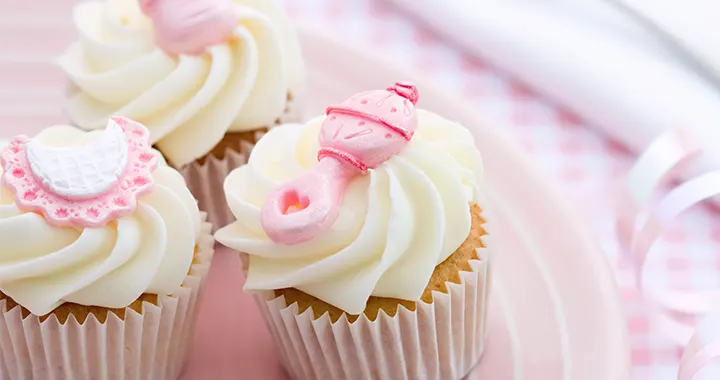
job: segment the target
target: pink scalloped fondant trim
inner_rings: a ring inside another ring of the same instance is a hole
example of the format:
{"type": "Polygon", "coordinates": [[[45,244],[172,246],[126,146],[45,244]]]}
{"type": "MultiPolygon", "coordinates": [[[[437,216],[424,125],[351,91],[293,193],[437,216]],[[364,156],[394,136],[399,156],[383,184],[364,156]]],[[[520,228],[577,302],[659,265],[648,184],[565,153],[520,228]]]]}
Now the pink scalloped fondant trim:
{"type": "Polygon", "coordinates": [[[54,193],[44,186],[32,171],[27,157],[26,146],[29,139],[25,136],[17,136],[0,154],[0,162],[5,170],[0,181],[14,193],[17,206],[21,210],[33,212],[43,215],[49,224],[61,227],[75,227],[84,228],[101,227],[114,220],[131,214],[136,210],[138,198],[152,191],[154,185],[152,175],[157,165],[157,159],[148,142],[150,132],[141,124],[123,117],[111,118],[120,125],[127,140],[128,148],[128,158],[126,167],[115,186],[104,193],[90,199],[72,200],[54,193]]]}

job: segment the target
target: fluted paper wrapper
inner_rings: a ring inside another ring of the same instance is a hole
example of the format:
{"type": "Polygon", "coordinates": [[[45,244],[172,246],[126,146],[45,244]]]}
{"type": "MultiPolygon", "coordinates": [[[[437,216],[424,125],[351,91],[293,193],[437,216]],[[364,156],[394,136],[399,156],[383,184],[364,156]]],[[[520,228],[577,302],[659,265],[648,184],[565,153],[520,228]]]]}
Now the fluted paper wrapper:
{"type": "Polygon", "coordinates": [[[486,222],[483,226],[488,233],[483,237],[485,248],[477,249],[479,260],[470,260],[471,272],[460,272],[461,284],[447,283],[447,293],[434,292],[432,304],[418,302],[416,311],[411,311],[401,306],[393,318],[381,311],[375,321],[371,321],[363,314],[352,324],[344,316],[333,324],[327,314],[316,320],[311,308],[298,315],[298,304],[287,306],[284,297],[274,297],[274,292],[256,293],[256,300],[269,327],[286,370],[296,380],[374,379],[391,380],[457,380],[467,375],[479,360],[484,350],[484,343],[487,332],[487,316],[491,252],[490,231],[486,222]]]}
{"type": "MultiPolygon", "coordinates": [[[[213,232],[220,228],[232,223],[235,219],[227,204],[223,189],[224,181],[231,171],[247,162],[254,144],[243,140],[240,145],[233,150],[226,150],[222,159],[209,154],[202,163],[196,161],[179,169],[194,197],[198,200],[200,209],[208,213],[208,220],[213,224],[213,232]]],[[[293,99],[288,105],[284,115],[270,128],[284,123],[299,122],[302,117],[301,108],[297,99],[293,99]]],[[[258,141],[264,134],[263,130],[254,131],[254,140],[258,141]]]]}
{"type": "Polygon", "coordinates": [[[158,297],[158,305],[144,303],[142,315],[127,307],[124,320],[110,311],[104,323],[99,322],[92,313],[81,325],[72,314],[63,325],[54,315],[42,322],[39,317],[32,315],[23,319],[20,306],[6,312],[6,299],[0,302],[0,380],[37,380],[42,379],[65,380],[131,379],[144,380],[174,380],[178,378],[186,361],[188,349],[192,342],[200,296],[213,254],[213,239],[210,233],[211,225],[204,223],[200,246],[196,259],[178,292],[172,295],[158,297]]]}
{"type": "Polygon", "coordinates": [[[204,163],[194,162],[180,169],[189,189],[198,201],[199,208],[208,214],[208,219],[213,226],[213,232],[218,229],[229,224],[235,220],[227,204],[223,189],[224,180],[232,170],[246,163],[254,144],[243,142],[237,151],[228,150],[221,160],[209,154],[204,163]]]}

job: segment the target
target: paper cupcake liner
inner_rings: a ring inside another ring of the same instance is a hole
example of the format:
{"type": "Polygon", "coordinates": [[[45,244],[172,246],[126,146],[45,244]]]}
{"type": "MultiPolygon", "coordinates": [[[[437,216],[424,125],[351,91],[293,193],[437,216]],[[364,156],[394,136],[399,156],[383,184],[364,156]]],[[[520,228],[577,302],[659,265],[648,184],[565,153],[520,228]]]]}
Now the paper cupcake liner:
{"type": "Polygon", "coordinates": [[[371,321],[363,314],[352,324],[345,315],[333,324],[327,313],[316,320],[310,307],[300,315],[297,303],[287,306],[283,296],[277,297],[270,291],[258,293],[255,297],[273,337],[285,368],[292,378],[298,380],[323,379],[457,380],[467,375],[479,360],[484,350],[484,344],[487,333],[487,317],[492,241],[487,221],[483,226],[487,233],[483,238],[484,248],[477,249],[479,260],[470,260],[471,272],[460,271],[461,283],[446,282],[448,293],[433,292],[433,303],[418,302],[416,312],[400,306],[396,315],[391,317],[381,311],[375,321],[371,321]]]}
{"type": "MultiPolygon", "coordinates": [[[[235,221],[234,217],[227,204],[223,189],[224,181],[231,171],[247,162],[254,145],[247,141],[242,141],[240,146],[233,150],[226,150],[222,159],[209,154],[202,163],[196,161],[183,167],[179,170],[185,179],[188,186],[194,196],[198,201],[200,209],[208,213],[208,220],[213,224],[213,232],[235,221]]],[[[284,123],[299,122],[302,116],[298,101],[291,96],[284,114],[271,128],[284,123]]],[[[257,130],[254,137],[256,142],[265,134],[264,130],[257,130]]]]}
{"type": "Polygon", "coordinates": [[[81,325],[72,314],[63,325],[55,315],[41,322],[39,317],[34,315],[23,317],[19,306],[7,311],[6,299],[0,302],[0,380],[71,379],[76,380],[116,379],[133,380],[174,380],[178,378],[186,361],[188,349],[192,342],[200,297],[213,254],[213,239],[210,234],[211,226],[205,222],[196,259],[178,292],[172,295],[158,297],[158,305],[144,303],[142,315],[131,308],[126,308],[124,320],[110,311],[104,323],[99,322],[92,313],[81,325]]]}
{"type": "MultiPolygon", "coordinates": [[[[232,170],[246,163],[254,144],[243,141],[237,151],[227,150],[222,159],[211,155],[207,157],[204,163],[195,162],[187,165],[180,170],[192,194],[198,201],[199,208],[208,214],[208,220],[213,226],[213,233],[218,229],[231,223],[235,219],[227,204],[223,189],[224,180],[232,170]]],[[[256,132],[262,136],[261,131],[256,132]]]]}

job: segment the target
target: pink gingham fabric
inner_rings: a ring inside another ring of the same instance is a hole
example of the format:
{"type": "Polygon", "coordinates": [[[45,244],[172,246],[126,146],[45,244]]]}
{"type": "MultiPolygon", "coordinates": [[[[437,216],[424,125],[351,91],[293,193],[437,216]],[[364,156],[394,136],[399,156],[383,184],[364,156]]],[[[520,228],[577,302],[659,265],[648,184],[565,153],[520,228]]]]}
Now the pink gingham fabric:
{"type": "MultiPolygon", "coordinates": [[[[639,296],[634,289],[632,275],[620,260],[614,234],[613,195],[634,159],[627,151],[595,131],[583,121],[503,74],[501,69],[489,67],[481,60],[466,55],[383,0],[281,0],[293,20],[359,45],[371,46],[398,63],[418,71],[469,100],[488,121],[514,138],[532,158],[541,172],[560,189],[584,216],[606,251],[610,262],[615,268],[624,299],[632,345],[633,379],[672,380],[677,379],[677,367],[682,349],[655,330],[639,296]]],[[[68,21],[73,0],[0,0],[0,125],[13,123],[35,128],[38,118],[49,124],[63,117],[51,105],[61,99],[65,90],[62,72],[48,69],[44,62],[60,53],[73,36],[68,21]],[[26,119],[29,106],[40,107],[33,117],[33,125],[26,119]]],[[[646,265],[645,284],[654,289],[707,290],[720,288],[720,223],[718,211],[699,207],[683,215],[663,236],[646,265]]]]}

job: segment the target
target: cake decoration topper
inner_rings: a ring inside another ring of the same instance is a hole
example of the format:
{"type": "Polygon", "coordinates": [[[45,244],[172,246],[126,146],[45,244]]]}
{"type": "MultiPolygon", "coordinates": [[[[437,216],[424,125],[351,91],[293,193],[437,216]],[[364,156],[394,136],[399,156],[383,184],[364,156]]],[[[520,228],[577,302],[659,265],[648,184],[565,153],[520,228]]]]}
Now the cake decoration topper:
{"type": "Polygon", "coordinates": [[[414,107],[418,99],[418,91],[413,84],[398,82],[385,90],[376,90],[356,94],[337,106],[329,107],[319,135],[318,165],[298,178],[282,184],[269,195],[261,210],[261,222],[264,230],[270,239],[279,244],[296,244],[310,240],[330,228],[338,216],[345,189],[352,178],[378,166],[400,152],[412,138],[417,126],[417,115],[414,107]]]}
{"type": "Polygon", "coordinates": [[[157,45],[169,54],[189,54],[194,55],[201,54],[207,47],[227,41],[231,38],[233,30],[237,26],[238,18],[232,0],[139,0],[140,9],[152,20],[157,45]]]}
{"type": "Polygon", "coordinates": [[[111,221],[134,212],[137,204],[137,198],[151,191],[153,186],[152,172],[157,166],[157,159],[148,142],[150,132],[142,125],[127,118],[112,117],[99,137],[82,146],[72,147],[51,147],[23,136],[16,137],[0,152],[0,163],[3,167],[2,184],[13,192],[18,209],[41,213],[50,225],[62,227],[101,227],[111,221]]]}

